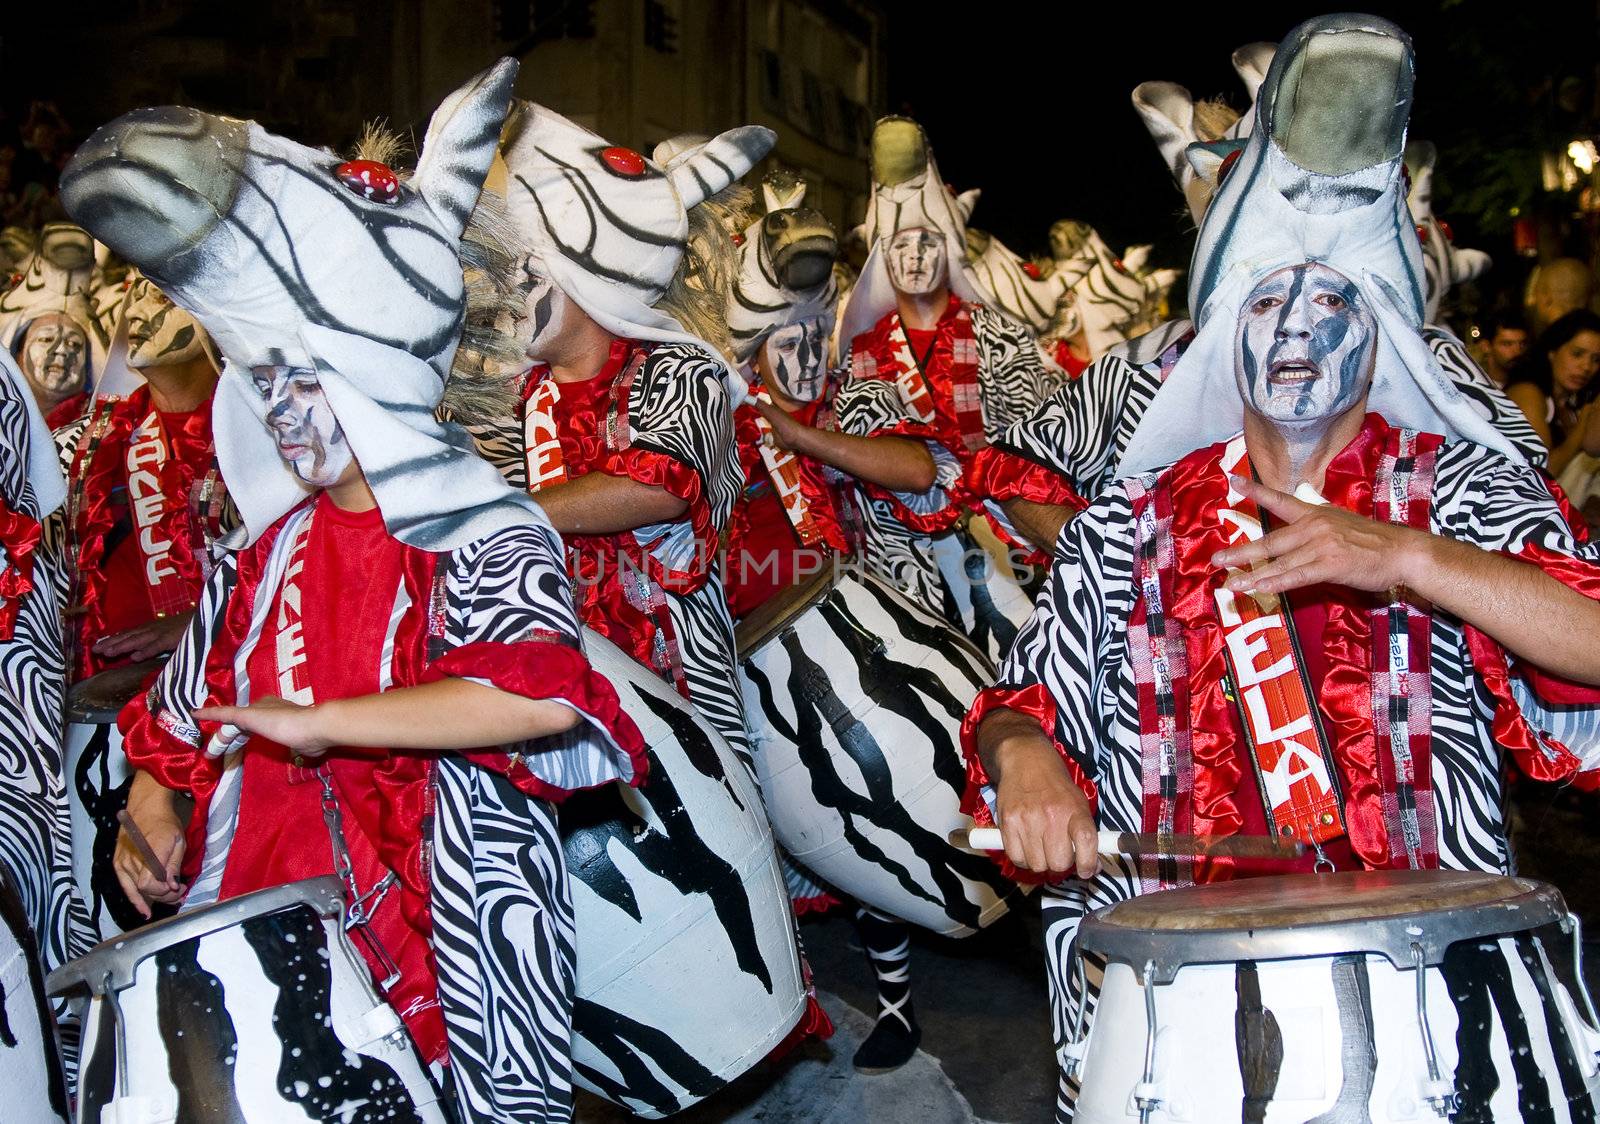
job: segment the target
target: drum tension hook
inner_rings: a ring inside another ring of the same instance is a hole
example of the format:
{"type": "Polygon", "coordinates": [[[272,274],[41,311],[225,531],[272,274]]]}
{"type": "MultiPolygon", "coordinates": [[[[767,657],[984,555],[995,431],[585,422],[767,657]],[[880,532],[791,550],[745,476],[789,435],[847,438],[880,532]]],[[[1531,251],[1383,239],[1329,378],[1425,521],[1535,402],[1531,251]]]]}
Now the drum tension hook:
{"type": "Polygon", "coordinates": [[[1139,1112],[1140,1124],[1148,1124],[1155,1110],[1163,1103],[1158,1085],[1155,1081],[1155,1061],[1157,1026],[1155,995],[1155,962],[1147,959],[1143,971],[1143,982],[1147,1024],[1147,1036],[1143,1076],[1135,1090],[1134,1102],[1139,1112]]]}
{"type": "Polygon", "coordinates": [[[1447,1118],[1459,1110],[1459,1098],[1452,1082],[1444,1079],[1439,1064],[1427,1011],[1426,968],[1424,950],[1420,944],[1413,942],[1410,947],[1416,978],[1416,1000],[1418,1020],[1424,1049],[1428,1077],[1424,1089],[1424,1099],[1441,1118],[1447,1118]]]}
{"type": "Polygon", "coordinates": [[[1069,1079],[1077,1080],[1080,1076],[1087,1045],[1084,1027],[1089,1001],[1087,989],[1086,970],[1082,950],[1077,948],[1074,960],[1074,982],[1076,986],[1077,1002],[1072,1032],[1069,1040],[1063,1049],[1065,1071],[1069,1079]]]}

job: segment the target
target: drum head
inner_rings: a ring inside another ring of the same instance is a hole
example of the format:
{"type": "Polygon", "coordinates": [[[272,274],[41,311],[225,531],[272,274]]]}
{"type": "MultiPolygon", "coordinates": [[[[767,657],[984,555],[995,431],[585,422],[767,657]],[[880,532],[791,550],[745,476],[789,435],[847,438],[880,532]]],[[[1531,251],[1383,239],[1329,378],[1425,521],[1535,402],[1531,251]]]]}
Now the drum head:
{"type": "Polygon", "coordinates": [[[835,584],[841,564],[840,556],[830,555],[817,575],[798,582],[773,597],[740,620],[735,627],[735,650],[741,660],[762,646],[791,622],[825,597],[835,584]]]}
{"type": "Polygon", "coordinates": [[[1565,905],[1555,888],[1525,879],[1476,872],[1403,870],[1272,876],[1169,890],[1137,897],[1094,912],[1082,925],[1079,939],[1084,947],[1140,967],[1153,961],[1158,982],[1166,982],[1181,965],[1334,955],[1366,951],[1384,955],[1399,968],[1413,965],[1416,945],[1427,964],[1438,964],[1448,946],[1462,940],[1526,931],[1565,917],[1565,905]]]}
{"type": "Polygon", "coordinates": [[[114,723],[120,711],[139,691],[148,676],[163,665],[164,659],[157,658],[106,670],[69,688],[65,710],[68,723],[114,723]]]}

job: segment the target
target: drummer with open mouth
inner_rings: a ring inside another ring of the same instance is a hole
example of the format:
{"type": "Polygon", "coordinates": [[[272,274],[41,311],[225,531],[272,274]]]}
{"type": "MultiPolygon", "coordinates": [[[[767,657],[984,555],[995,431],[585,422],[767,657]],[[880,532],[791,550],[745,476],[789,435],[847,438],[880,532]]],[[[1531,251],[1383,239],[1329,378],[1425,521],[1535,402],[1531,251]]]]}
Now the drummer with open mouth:
{"type": "MultiPolygon", "coordinates": [[[[1255,130],[1202,224],[1190,280],[1198,333],[1143,417],[1111,487],[1058,538],[1049,583],[1009,658],[968,717],[969,809],[980,822],[998,821],[1009,863],[1055,880],[1042,897],[1057,1034],[1072,1003],[1068,945],[1084,913],[1147,891],[1284,871],[1436,868],[1509,873],[1511,861],[1500,786],[1507,756],[1533,779],[1593,785],[1600,777],[1599,691],[1600,549],[1579,541],[1545,479],[1447,381],[1421,337],[1423,263],[1405,208],[1401,158],[1411,82],[1410,43],[1398,29],[1366,17],[1329,17],[1364,26],[1334,28],[1377,73],[1310,128],[1294,129],[1295,84],[1318,80],[1314,59],[1292,68],[1302,43],[1291,33],[1259,97],[1255,130]],[[1215,837],[1273,835],[1305,845],[1298,861],[1171,856],[1137,861],[1098,854],[1096,828],[1215,837]]],[[[1063,1073],[1058,1119],[1071,1119],[1074,1088],[1063,1073]]]]}

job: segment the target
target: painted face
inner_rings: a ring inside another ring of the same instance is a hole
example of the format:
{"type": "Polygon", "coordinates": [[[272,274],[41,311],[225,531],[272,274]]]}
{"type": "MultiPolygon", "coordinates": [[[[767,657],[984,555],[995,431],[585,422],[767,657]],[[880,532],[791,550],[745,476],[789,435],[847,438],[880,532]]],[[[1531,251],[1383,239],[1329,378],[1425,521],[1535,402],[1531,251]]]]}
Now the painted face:
{"type": "Polygon", "coordinates": [[[1272,421],[1287,423],[1332,420],[1360,403],[1369,387],[1376,348],[1376,321],[1351,280],[1325,265],[1309,263],[1274,271],[1249,293],[1238,321],[1235,352],[1236,377],[1241,395],[1250,409],[1272,421]]]}
{"type": "Polygon", "coordinates": [[[190,314],[174,305],[157,287],[143,277],[133,283],[125,313],[128,337],[128,365],[135,369],[170,366],[189,361],[204,354],[205,338],[203,330],[190,314]]]}
{"type": "Polygon", "coordinates": [[[1557,387],[1571,394],[1575,394],[1585,389],[1600,370],[1600,333],[1589,331],[1579,331],[1568,342],[1548,354],[1553,381],[1557,387]]]}
{"type": "Polygon", "coordinates": [[[813,319],[782,327],[772,332],[762,344],[763,380],[770,380],[777,391],[791,399],[802,402],[810,402],[819,398],[825,384],[830,340],[834,318],[831,312],[813,319]]]}
{"type": "Polygon", "coordinates": [[[63,401],[83,388],[87,370],[88,341],[84,330],[68,317],[59,313],[49,313],[35,319],[28,327],[21,345],[21,368],[38,397],[52,405],[63,401]]]}
{"type": "Polygon", "coordinates": [[[888,241],[885,255],[888,274],[894,288],[901,293],[919,295],[933,292],[946,282],[948,264],[946,241],[938,232],[923,228],[912,228],[896,232],[888,241]]]}
{"type": "Polygon", "coordinates": [[[1528,332],[1520,329],[1503,328],[1497,331],[1490,342],[1490,349],[1496,366],[1503,370],[1513,364],[1525,354],[1529,346],[1528,332]]]}
{"type": "Polygon", "coordinates": [[[256,389],[268,407],[266,422],[276,442],[280,456],[300,480],[314,487],[329,487],[339,481],[353,460],[353,455],[340,425],[330,408],[314,371],[281,366],[252,368],[252,378],[256,389]]]}
{"type": "Polygon", "coordinates": [[[538,257],[529,254],[522,262],[522,277],[518,284],[523,293],[522,312],[516,319],[513,329],[514,335],[523,342],[527,356],[536,361],[548,359],[550,347],[564,336],[573,311],[572,302],[541,267],[538,257]]]}

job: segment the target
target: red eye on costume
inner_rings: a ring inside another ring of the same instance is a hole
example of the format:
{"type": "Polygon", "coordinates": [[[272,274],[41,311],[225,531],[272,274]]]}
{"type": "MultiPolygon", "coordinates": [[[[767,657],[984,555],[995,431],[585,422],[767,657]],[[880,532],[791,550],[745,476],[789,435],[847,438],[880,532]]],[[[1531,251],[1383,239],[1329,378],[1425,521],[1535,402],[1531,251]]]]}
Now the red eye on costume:
{"type": "Polygon", "coordinates": [[[340,164],[334,171],[335,176],[344,186],[355,194],[370,201],[385,204],[393,204],[400,200],[400,186],[398,176],[386,165],[375,161],[355,160],[340,164]]]}
{"type": "Polygon", "coordinates": [[[1420,243],[1424,245],[1428,243],[1429,236],[1427,227],[1422,224],[1416,224],[1416,232],[1420,243]]]}
{"type": "Polygon", "coordinates": [[[642,155],[626,147],[612,146],[601,151],[600,158],[610,169],[620,175],[632,177],[642,175],[646,169],[646,163],[642,155]]]}
{"type": "Polygon", "coordinates": [[[1026,275],[1035,280],[1040,280],[1042,277],[1042,272],[1037,263],[1030,261],[1025,261],[1021,267],[1026,275]]]}
{"type": "Polygon", "coordinates": [[[1442,219],[1438,219],[1437,222],[1447,242],[1453,244],[1453,231],[1449,223],[1442,219]]]}
{"type": "Polygon", "coordinates": [[[1243,151],[1241,147],[1231,152],[1223,159],[1218,168],[1216,180],[1217,188],[1221,187],[1224,181],[1237,162],[1243,151]]]}

